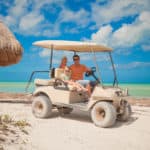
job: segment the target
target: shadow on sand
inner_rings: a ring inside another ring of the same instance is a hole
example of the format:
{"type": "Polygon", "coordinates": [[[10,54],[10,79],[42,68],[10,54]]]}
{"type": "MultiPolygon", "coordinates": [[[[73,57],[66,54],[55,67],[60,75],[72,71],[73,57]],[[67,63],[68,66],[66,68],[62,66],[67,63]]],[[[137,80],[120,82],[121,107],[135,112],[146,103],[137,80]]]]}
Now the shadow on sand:
{"type": "MultiPolygon", "coordinates": [[[[71,112],[73,113],[67,114],[62,114],[64,115],[60,114],[57,110],[55,110],[52,115],[51,118],[61,117],[65,119],[76,120],[76,121],[85,122],[93,124],[92,120],[91,119],[90,113],[89,112],[85,112],[78,110],[71,112]]],[[[122,126],[128,126],[134,122],[139,118],[132,115],[134,114],[132,114],[128,121],[119,121],[117,120],[115,124],[113,124],[115,125],[109,128],[118,128],[122,126]]]]}
{"type": "Polygon", "coordinates": [[[61,114],[56,110],[55,109],[52,113],[52,114],[49,119],[50,119],[54,118],[59,117],[66,119],[75,120],[82,122],[91,122],[92,124],[92,121],[89,113],[87,112],[85,112],[78,110],[73,111],[69,114],[61,114]]]}
{"type": "Polygon", "coordinates": [[[66,115],[62,115],[60,116],[66,119],[76,120],[81,122],[85,122],[92,123],[92,121],[89,113],[80,111],[74,111],[70,114],[66,115]]]}
{"type": "Polygon", "coordinates": [[[130,125],[138,119],[138,117],[133,117],[131,114],[131,117],[127,120],[129,121],[116,121],[116,124],[111,128],[118,128],[122,126],[129,126],[130,125]]]}

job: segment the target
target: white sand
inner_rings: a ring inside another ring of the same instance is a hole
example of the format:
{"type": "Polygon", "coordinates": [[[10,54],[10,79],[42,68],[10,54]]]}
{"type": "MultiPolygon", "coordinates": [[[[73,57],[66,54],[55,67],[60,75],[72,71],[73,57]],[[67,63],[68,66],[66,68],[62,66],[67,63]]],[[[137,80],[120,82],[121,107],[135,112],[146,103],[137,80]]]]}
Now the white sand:
{"type": "Polygon", "coordinates": [[[100,150],[98,149],[105,150],[150,150],[150,107],[143,107],[135,106],[131,108],[133,108],[133,112],[132,116],[128,122],[117,122],[114,127],[110,128],[98,128],[92,123],[88,114],[78,111],[74,112],[70,115],[65,115],[65,117],[60,117],[57,111],[54,112],[52,117],[48,119],[38,119],[33,116],[31,110],[31,106],[26,104],[16,104],[0,103],[0,114],[8,114],[12,116],[16,120],[22,119],[26,119],[30,123],[32,127],[29,127],[28,130],[30,134],[27,136],[23,137],[27,144],[13,144],[9,145],[5,144],[3,147],[7,150],[61,150],[69,150],[67,149],[74,150],[100,150]]]}

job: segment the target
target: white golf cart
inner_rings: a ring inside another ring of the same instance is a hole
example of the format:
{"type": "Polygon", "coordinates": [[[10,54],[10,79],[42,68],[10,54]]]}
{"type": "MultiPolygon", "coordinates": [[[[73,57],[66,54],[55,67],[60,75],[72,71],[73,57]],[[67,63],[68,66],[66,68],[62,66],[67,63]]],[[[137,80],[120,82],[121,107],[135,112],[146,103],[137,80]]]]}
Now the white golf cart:
{"type": "MultiPolygon", "coordinates": [[[[109,127],[114,125],[117,120],[123,121],[127,121],[131,114],[131,108],[130,104],[126,100],[126,96],[128,96],[128,91],[122,89],[118,87],[118,83],[114,66],[111,54],[112,49],[105,46],[99,45],[95,43],[80,42],[70,41],[65,41],[48,40],[44,41],[38,41],[32,44],[38,46],[45,48],[49,48],[51,50],[50,63],[50,74],[54,73],[52,78],[51,76],[49,80],[41,79],[35,79],[34,84],[35,82],[36,88],[33,94],[32,111],[35,116],[39,118],[46,118],[51,116],[52,110],[57,108],[60,113],[67,114],[71,113],[73,109],[79,109],[83,111],[90,111],[91,116],[92,120],[96,126],[103,127],[109,127]],[[52,67],[53,57],[53,50],[68,51],[73,51],[74,53],[85,52],[93,53],[94,55],[98,52],[105,52],[109,53],[110,60],[112,65],[112,69],[114,74],[114,82],[112,86],[105,86],[102,84],[102,80],[95,75],[95,72],[98,71],[98,66],[91,68],[91,71],[86,73],[86,76],[93,76],[95,80],[92,84],[92,93],[90,97],[87,96],[87,92],[83,91],[79,91],[70,89],[68,85],[60,77],[63,70],[59,68],[55,68],[55,71],[52,67]]],[[[32,73],[30,80],[31,81],[33,76],[35,72],[42,72],[36,71],[32,73]]],[[[26,89],[28,89],[29,84],[28,84],[26,89]]],[[[44,72],[48,72],[46,71],[41,71],[44,72]]]]}

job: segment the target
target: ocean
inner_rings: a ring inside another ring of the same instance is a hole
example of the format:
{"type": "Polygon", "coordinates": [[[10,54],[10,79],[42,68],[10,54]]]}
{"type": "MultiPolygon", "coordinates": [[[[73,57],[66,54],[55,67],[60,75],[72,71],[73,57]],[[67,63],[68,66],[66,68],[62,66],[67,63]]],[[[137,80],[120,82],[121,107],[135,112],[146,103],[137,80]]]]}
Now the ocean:
{"type": "MultiPolygon", "coordinates": [[[[135,84],[131,83],[127,83],[129,84],[119,84],[120,87],[124,89],[127,88],[128,88],[129,92],[129,95],[136,97],[150,97],[150,84],[145,84],[133,83],[135,84]]],[[[25,89],[27,85],[27,82],[0,82],[0,92],[6,92],[21,93],[25,93],[25,89]]],[[[32,82],[28,90],[28,93],[32,93],[33,92],[35,87],[34,88],[34,83],[32,82]]]]}

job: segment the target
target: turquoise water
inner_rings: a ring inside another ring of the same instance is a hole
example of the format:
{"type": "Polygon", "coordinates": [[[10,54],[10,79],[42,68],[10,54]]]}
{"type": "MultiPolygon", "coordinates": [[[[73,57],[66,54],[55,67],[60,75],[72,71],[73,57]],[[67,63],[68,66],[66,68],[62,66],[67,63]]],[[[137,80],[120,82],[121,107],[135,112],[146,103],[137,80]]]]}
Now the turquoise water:
{"type": "Polygon", "coordinates": [[[129,93],[131,96],[142,97],[150,97],[150,84],[119,84],[120,87],[124,88],[128,88],[129,92],[129,93]]]}
{"type": "MultiPolygon", "coordinates": [[[[150,84],[119,84],[120,87],[124,88],[128,88],[129,92],[129,93],[131,96],[142,97],[150,97],[150,84]]],[[[12,92],[16,93],[14,92],[20,93],[25,92],[25,87],[26,89],[27,82],[0,82],[0,92],[12,92]]],[[[32,81],[30,88],[29,87],[28,92],[33,92],[34,90],[34,85],[32,81]]]]}
{"type": "MultiPolygon", "coordinates": [[[[25,91],[27,84],[27,82],[0,82],[0,92],[7,92],[20,93],[24,93],[27,91],[25,91]]],[[[30,91],[30,93],[34,91],[34,84],[32,81],[28,90],[29,93],[30,91]]]]}

